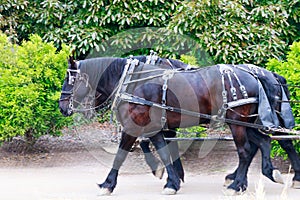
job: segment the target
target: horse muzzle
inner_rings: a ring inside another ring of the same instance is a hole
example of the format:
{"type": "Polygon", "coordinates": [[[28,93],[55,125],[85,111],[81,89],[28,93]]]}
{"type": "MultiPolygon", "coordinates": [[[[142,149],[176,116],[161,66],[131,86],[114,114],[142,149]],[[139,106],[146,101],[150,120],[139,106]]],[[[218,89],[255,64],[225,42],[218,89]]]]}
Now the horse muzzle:
{"type": "Polygon", "coordinates": [[[66,100],[62,100],[60,101],[59,102],[59,108],[61,113],[66,117],[70,116],[74,113],[72,107],[71,107],[69,102],[66,100]]]}

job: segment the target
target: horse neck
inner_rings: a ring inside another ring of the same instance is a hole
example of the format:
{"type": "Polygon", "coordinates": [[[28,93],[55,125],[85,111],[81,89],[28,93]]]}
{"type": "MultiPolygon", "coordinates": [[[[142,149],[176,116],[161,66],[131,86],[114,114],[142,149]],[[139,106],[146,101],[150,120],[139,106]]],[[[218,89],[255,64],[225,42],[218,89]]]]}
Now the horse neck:
{"type": "Polygon", "coordinates": [[[118,60],[109,66],[103,75],[103,76],[100,80],[98,86],[97,91],[101,93],[105,93],[106,96],[110,96],[114,91],[118,84],[121,76],[123,72],[125,64],[126,64],[126,59],[121,59],[119,60],[118,60]]]}

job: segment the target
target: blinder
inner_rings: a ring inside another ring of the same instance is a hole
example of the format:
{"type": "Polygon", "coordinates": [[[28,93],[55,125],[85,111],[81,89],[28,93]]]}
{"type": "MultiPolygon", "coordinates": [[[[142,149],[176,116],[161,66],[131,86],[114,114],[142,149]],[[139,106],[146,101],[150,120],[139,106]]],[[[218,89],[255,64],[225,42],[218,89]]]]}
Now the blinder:
{"type": "MultiPolygon", "coordinates": [[[[80,75],[80,70],[79,65],[80,67],[80,61],[76,62],[77,69],[67,69],[68,77],[65,78],[68,79],[68,85],[74,86],[76,80],[80,75]]],[[[73,110],[73,93],[74,88],[72,86],[72,89],[68,91],[63,90],[63,91],[60,93],[64,95],[68,95],[67,97],[61,98],[60,97],[59,101],[69,101],[69,109],[73,110]]]]}
{"type": "Polygon", "coordinates": [[[75,69],[77,70],[71,69],[67,69],[68,75],[69,75],[68,84],[70,85],[74,85],[76,79],[80,73],[80,69],[75,69]],[[75,73],[75,75],[72,75],[72,73],[75,73]]]}

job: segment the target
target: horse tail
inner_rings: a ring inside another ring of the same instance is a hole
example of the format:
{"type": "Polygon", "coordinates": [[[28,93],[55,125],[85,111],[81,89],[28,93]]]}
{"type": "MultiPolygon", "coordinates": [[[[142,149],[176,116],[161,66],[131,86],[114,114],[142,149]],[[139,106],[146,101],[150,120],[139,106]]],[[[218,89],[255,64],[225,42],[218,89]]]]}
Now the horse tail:
{"type": "Polygon", "coordinates": [[[275,77],[278,82],[280,86],[281,92],[281,98],[282,102],[280,104],[280,111],[279,116],[282,126],[283,126],[290,129],[294,127],[295,125],[295,121],[290,104],[288,101],[290,100],[290,93],[288,89],[287,82],[285,78],[273,72],[273,76],[275,77]]]}
{"type": "Polygon", "coordinates": [[[280,85],[282,86],[284,91],[287,96],[288,100],[290,100],[290,93],[287,86],[287,82],[285,78],[282,76],[274,72],[272,72],[273,76],[276,78],[279,83],[279,85],[280,85]]]}
{"type": "Polygon", "coordinates": [[[267,73],[267,71],[264,75],[260,74],[257,74],[258,78],[261,83],[263,87],[270,104],[271,108],[275,110],[278,102],[276,97],[279,93],[280,95],[280,87],[275,85],[278,84],[278,83],[275,78],[273,74],[271,73],[267,73]]]}

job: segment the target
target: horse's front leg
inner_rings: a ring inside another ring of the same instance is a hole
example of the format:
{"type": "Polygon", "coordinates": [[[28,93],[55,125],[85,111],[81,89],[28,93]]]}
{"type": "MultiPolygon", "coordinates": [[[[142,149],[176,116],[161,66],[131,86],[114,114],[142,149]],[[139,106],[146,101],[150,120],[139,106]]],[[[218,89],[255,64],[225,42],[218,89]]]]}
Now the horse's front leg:
{"type": "Polygon", "coordinates": [[[168,146],[171,154],[172,162],[173,160],[173,165],[181,180],[184,182],[184,171],[180,157],[179,152],[178,142],[176,141],[170,141],[172,142],[168,142],[168,146]]]}
{"type": "Polygon", "coordinates": [[[180,188],[180,179],[174,167],[171,162],[169,149],[165,140],[161,132],[159,132],[159,133],[149,138],[155,147],[158,153],[166,168],[168,175],[167,182],[164,188],[163,194],[171,195],[176,193],[180,188]]]}
{"type": "Polygon", "coordinates": [[[122,164],[125,160],[127,156],[129,151],[130,151],[132,146],[136,140],[136,137],[134,137],[125,133],[126,132],[122,132],[121,140],[119,146],[119,148],[116,155],[114,159],[113,166],[106,179],[102,184],[98,184],[101,189],[101,194],[103,195],[107,195],[111,194],[116,186],[117,182],[117,180],[118,172],[122,164]]]}
{"type": "MultiPolygon", "coordinates": [[[[184,171],[180,157],[178,143],[177,141],[167,141],[168,146],[170,151],[172,160],[173,162],[173,166],[175,167],[176,171],[178,174],[181,180],[184,182],[184,171]]],[[[176,133],[173,129],[173,131],[163,131],[164,137],[170,138],[174,138],[176,137],[176,133]]]]}
{"type": "Polygon", "coordinates": [[[238,169],[237,167],[236,176],[234,182],[227,187],[227,193],[231,195],[236,194],[243,192],[247,189],[248,184],[247,179],[247,175],[249,164],[250,162],[251,164],[251,155],[250,157],[251,148],[250,144],[248,140],[246,132],[246,128],[242,126],[233,125],[229,125],[230,128],[233,135],[234,141],[237,148],[237,149],[239,160],[238,169]]]}

